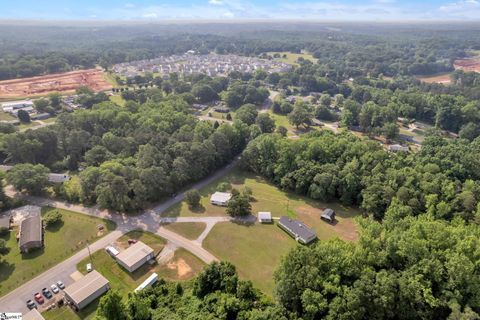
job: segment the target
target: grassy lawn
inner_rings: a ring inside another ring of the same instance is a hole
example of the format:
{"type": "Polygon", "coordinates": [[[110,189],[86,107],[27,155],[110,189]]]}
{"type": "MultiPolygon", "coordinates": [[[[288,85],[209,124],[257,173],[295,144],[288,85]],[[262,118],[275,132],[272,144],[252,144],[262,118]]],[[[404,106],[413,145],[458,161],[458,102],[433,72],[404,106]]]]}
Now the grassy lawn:
{"type": "Polygon", "coordinates": [[[176,223],[166,224],[163,226],[167,229],[177,233],[184,237],[188,239],[193,240],[197,239],[205,229],[206,225],[205,223],[197,222],[179,222],[181,223],[176,223]]]}
{"type": "Polygon", "coordinates": [[[17,119],[10,114],[2,111],[0,111],[0,112],[0,120],[5,121],[15,120],[17,119]]]}
{"type": "Polygon", "coordinates": [[[257,288],[261,289],[265,294],[272,295],[274,286],[273,275],[274,270],[279,264],[282,256],[286,255],[288,251],[297,245],[293,239],[273,224],[263,225],[257,224],[250,226],[241,225],[229,222],[223,222],[216,225],[208,235],[203,244],[206,249],[214,254],[221,259],[227,260],[231,262],[235,265],[240,276],[245,279],[251,280],[257,288]]]}
{"type": "Polygon", "coordinates": [[[275,60],[287,63],[289,64],[298,65],[297,60],[301,57],[305,59],[305,60],[309,60],[316,64],[317,60],[311,54],[304,52],[297,54],[299,53],[283,52],[268,52],[268,54],[272,56],[276,53],[279,53],[281,57],[279,58],[274,58],[275,60]],[[286,56],[286,58],[283,57],[284,53],[286,56]]]}
{"type": "Polygon", "coordinates": [[[114,87],[114,88],[119,87],[119,85],[116,80],[115,78],[115,74],[111,72],[103,72],[103,76],[106,81],[114,87]]]}
{"type": "Polygon", "coordinates": [[[43,208],[42,215],[51,210],[58,210],[62,212],[63,216],[63,223],[46,230],[45,237],[45,248],[37,250],[27,254],[20,254],[15,235],[17,231],[16,229],[6,235],[0,237],[6,240],[10,251],[4,258],[5,263],[0,263],[0,296],[5,294],[34,277],[42,272],[64,260],[84,247],[87,240],[93,242],[105,234],[98,234],[97,225],[103,223],[108,231],[115,230],[115,224],[109,221],[76,213],[61,209],[43,208]]]}
{"type": "Polygon", "coordinates": [[[25,129],[31,128],[37,126],[41,125],[42,124],[36,121],[32,121],[29,123],[21,123],[18,127],[20,130],[25,129]]]}
{"type": "Polygon", "coordinates": [[[126,105],[126,100],[123,99],[121,95],[113,95],[109,97],[110,101],[111,101],[123,107],[126,105]]]}
{"type": "Polygon", "coordinates": [[[51,123],[56,122],[57,117],[53,117],[43,120],[42,121],[46,123],[51,123]]]}
{"type": "Polygon", "coordinates": [[[94,318],[97,307],[98,307],[99,299],[97,299],[89,305],[84,309],[79,312],[75,312],[70,308],[65,306],[60,308],[56,308],[49,311],[43,312],[42,315],[46,320],[89,320],[94,318]]]}

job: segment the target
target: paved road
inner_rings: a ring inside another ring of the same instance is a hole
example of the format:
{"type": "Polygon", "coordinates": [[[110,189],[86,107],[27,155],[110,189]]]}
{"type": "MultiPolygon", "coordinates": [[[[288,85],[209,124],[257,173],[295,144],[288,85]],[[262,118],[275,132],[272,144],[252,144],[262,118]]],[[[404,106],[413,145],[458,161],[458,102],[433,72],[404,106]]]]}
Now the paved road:
{"type": "MultiPolygon", "coordinates": [[[[100,210],[96,207],[88,208],[81,206],[39,197],[22,196],[32,204],[43,206],[50,206],[70,210],[89,215],[112,220],[117,223],[117,229],[89,246],[92,253],[103,248],[114,241],[127,232],[136,229],[142,229],[155,233],[168,240],[171,247],[183,247],[207,263],[218,260],[216,257],[202,247],[200,242],[187,239],[161,226],[162,223],[183,222],[204,222],[213,227],[216,222],[229,221],[229,217],[180,217],[176,218],[166,217],[161,218],[161,214],[173,205],[183,200],[185,195],[182,193],[161,203],[154,207],[135,216],[104,210],[100,210]]],[[[89,255],[86,248],[71,257],[43,273],[6,295],[0,298],[0,312],[27,312],[25,301],[32,298],[33,294],[39,291],[44,287],[48,287],[56,281],[61,280],[67,285],[73,282],[69,275],[76,271],[76,265],[89,255]]],[[[189,187],[190,188],[200,189],[231,171],[238,161],[238,158],[229,164],[212,175],[189,187]]],[[[13,196],[17,193],[10,187],[5,190],[7,195],[13,196]]]]}

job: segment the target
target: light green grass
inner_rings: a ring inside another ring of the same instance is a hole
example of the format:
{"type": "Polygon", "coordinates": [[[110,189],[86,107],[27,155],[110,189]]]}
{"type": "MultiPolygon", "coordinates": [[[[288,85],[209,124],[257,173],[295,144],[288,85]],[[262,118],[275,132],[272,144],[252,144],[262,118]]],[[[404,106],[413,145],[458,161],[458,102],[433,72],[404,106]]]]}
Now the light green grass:
{"type": "Polygon", "coordinates": [[[300,53],[300,54],[288,52],[268,52],[268,54],[272,56],[276,53],[279,53],[281,57],[279,58],[273,58],[277,61],[279,61],[294,65],[298,65],[297,60],[301,57],[305,59],[305,60],[309,60],[314,63],[318,62],[317,61],[311,54],[304,52],[300,53]],[[286,58],[282,58],[284,54],[286,54],[286,58]]]}
{"type": "Polygon", "coordinates": [[[33,128],[33,127],[41,125],[42,124],[37,121],[32,121],[29,123],[21,123],[18,127],[20,130],[25,129],[33,128]]]}
{"type": "Polygon", "coordinates": [[[15,120],[17,119],[10,114],[2,111],[0,111],[0,120],[4,121],[8,121],[15,120]]]}
{"type": "Polygon", "coordinates": [[[176,223],[166,224],[164,226],[165,228],[179,234],[184,237],[188,239],[193,240],[197,239],[205,229],[206,228],[206,224],[205,223],[197,222],[178,222],[180,223],[176,223]]]}
{"type": "Polygon", "coordinates": [[[111,101],[123,107],[126,105],[126,100],[121,97],[123,96],[119,95],[113,95],[109,97],[110,101],[111,101]]]}
{"type": "Polygon", "coordinates": [[[223,222],[216,225],[204,241],[203,246],[209,251],[221,259],[232,262],[236,267],[241,278],[251,280],[255,286],[268,295],[272,295],[274,286],[273,275],[275,268],[279,265],[281,258],[287,254],[289,250],[293,248],[297,245],[294,240],[274,224],[263,225],[257,224],[251,226],[241,225],[229,222],[223,222]]]}
{"type": "Polygon", "coordinates": [[[82,310],[78,312],[74,312],[70,307],[64,306],[60,308],[56,308],[49,311],[43,312],[42,315],[46,320],[89,320],[94,318],[97,307],[98,307],[99,299],[97,299],[82,310]]]}
{"type": "Polygon", "coordinates": [[[58,117],[53,117],[43,120],[42,121],[46,123],[51,123],[56,122],[57,118],[58,117]]]}
{"type": "Polygon", "coordinates": [[[117,82],[115,78],[115,74],[114,74],[111,72],[103,72],[103,76],[106,81],[114,87],[114,88],[119,87],[119,84],[117,82]]]}
{"type": "Polygon", "coordinates": [[[17,229],[1,237],[7,241],[7,245],[10,249],[9,253],[3,257],[4,263],[0,263],[0,297],[39,274],[52,267],[85,247],[86,241],[92,242],[104,235],[97,234],[97,225],[102,223],[106,226],[107,232],[115,229],[115,224],[109,221],[76,213],[61,209],[43,208],[43,213],[53,210],[59,210],[63,216],[63,224],[54,227],[46,230],[45,237],[45,248],[37,250],[27,254],[21,254],[15,237],[17,229]]]}

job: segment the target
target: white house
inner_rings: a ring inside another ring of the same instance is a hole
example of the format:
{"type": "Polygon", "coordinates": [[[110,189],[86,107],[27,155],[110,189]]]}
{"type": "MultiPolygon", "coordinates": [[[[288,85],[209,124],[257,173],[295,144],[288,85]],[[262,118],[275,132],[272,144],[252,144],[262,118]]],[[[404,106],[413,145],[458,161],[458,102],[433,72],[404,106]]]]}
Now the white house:
{"type": "Polygon", "coordinates": [[[211,204],[216,205],[223,206],[227,206],[230,199],[231,199],[232,195],[231,193],[220,192],[216,192],[211,196],[210,200],[211,204]]]}
{"type": "Polygon", "coordinates": [[[409,152],[409,148],[407,146],[403,146],[398,144],[388,145],[388,151],[393,152],[409,152]]]}
{"type": "Polygon", "coordinates": [[[271,212],[258,212],[258,221],[261,223],[271,223],[272,221],[272,219],[271,212]]]}
{"type": "Polygon", "coordinates": [[[150,247],[144,243],[139,241],[131,246],[130,247],[116,255],[116,259],[119,264],[123,267],[130,272],[133,272],[139,268],[144,264],[150,260],[154,258],[154,250],[150,247]]]}

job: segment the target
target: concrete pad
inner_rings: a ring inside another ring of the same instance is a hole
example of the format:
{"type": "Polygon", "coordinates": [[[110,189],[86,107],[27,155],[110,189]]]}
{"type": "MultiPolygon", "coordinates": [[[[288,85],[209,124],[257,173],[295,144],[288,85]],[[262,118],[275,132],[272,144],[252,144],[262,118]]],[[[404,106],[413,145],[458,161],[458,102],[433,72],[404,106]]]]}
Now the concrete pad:
{"type": "Polygon", "coordinates": [[[77,281],[82,278],[83,278],[84,275],[79,271],[75,271],[74,273],[70,274],[70,278],[71,278],[75,281],[77,281]]]}

